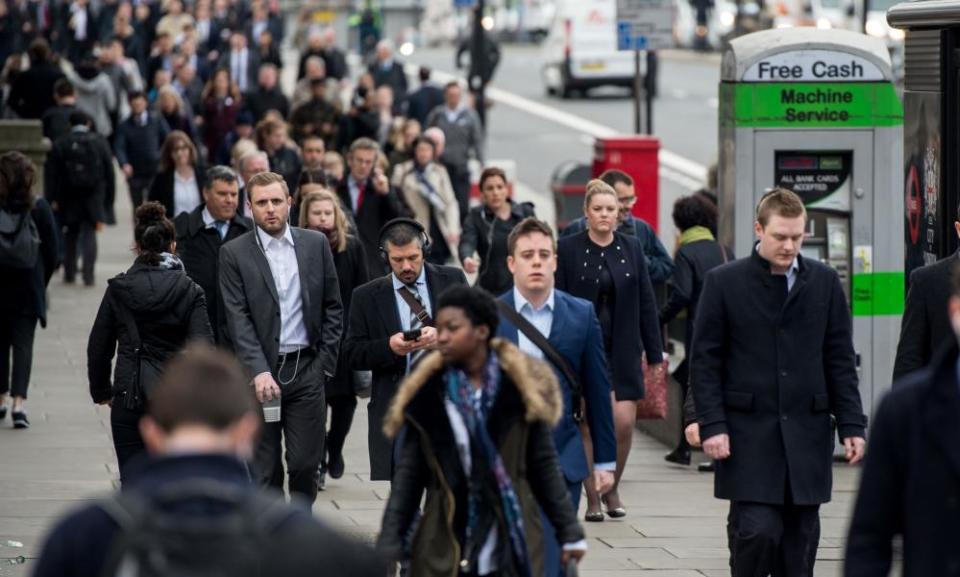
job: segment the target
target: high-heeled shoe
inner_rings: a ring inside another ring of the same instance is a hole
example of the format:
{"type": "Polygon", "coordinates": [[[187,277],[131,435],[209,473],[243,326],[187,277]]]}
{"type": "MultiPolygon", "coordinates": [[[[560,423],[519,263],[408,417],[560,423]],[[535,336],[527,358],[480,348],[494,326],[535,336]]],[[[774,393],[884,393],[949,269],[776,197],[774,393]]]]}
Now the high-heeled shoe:
{"type": "Polygon", "coordinates": [[[584,518],[586,522],[603,522],[605,519],[603,511],[587,511],[584,518]]]}
{"type": "MultiPolygon", "coordinates": [[[[628,514],[623,506],[611,509],[608,505],[607,507],[606,514],[612,518],[622,518],[628,514]]],[[[605,497],[602,497],[602,504],[607,505],[607,501],[605,497]]]]}

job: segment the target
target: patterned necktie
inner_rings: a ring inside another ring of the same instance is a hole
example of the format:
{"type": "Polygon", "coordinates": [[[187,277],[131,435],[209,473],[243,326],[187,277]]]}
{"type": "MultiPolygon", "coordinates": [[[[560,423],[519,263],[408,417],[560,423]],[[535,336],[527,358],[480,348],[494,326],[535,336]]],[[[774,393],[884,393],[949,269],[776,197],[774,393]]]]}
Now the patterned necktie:
{"type": "MultiPolygon", "coordinates": [[[[364,201],[364,197],[366,185],[366,182],[357,182],[357,188],[358,192],[356,202],[356,206],[355,215],[359,212],[361,208],[364,201]]],[[[416,293],[415,289],[413,292],[416,293]]]]}
{"type": "MultiPolygon", "coordinates": [[[[411,307],[409,321],[410,330],[416,330],[421,329],[425,326],[420,318],[411,307]]],[[[427,351],[423,348],[408,355],[408,372],[419,360],[427,351]]],[[[419,304],[423,307],[423,301],[420,294],[415,285],[406,285],[398,290],[407,290],[419,304]]],[[[425,307],[423,312],[426,312],[425,307]]]]}

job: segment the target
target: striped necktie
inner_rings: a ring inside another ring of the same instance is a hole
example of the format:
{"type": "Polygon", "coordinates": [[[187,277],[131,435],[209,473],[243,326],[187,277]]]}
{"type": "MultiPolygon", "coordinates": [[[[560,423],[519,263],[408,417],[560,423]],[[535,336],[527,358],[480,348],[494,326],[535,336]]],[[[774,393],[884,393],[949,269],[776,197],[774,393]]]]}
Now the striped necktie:
{"type": "MultiPolygon", "coordinates": [[[[416,330],[424,328],[424,323],[411,306],[409,321],[410,330],[416,330]]],[[[413,352],[408,355],[408,363],[407,367],[408,373],[427,351],[424,348],[413,352]]],[[[397,290],[407,290],[419,304],[423,307],[423,301],[421,296],[415,285],[410,285],[406,284],[401,288],[397,290]]],[[[424,306],[424,311],[426,310],[424,306]]]]}

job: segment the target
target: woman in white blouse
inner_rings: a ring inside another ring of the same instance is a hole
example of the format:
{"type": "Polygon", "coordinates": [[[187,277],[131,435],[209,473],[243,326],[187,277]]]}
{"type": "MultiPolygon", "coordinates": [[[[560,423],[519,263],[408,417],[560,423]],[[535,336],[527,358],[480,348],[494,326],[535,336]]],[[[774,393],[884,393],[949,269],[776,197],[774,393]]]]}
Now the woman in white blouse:
{"type": "Polygon", "coordinates": [[[149,200],[159,202],[165,207],[168,218],[173,219],[183,212],[190,212],[202,203],[203,173],[199,164],[197,149],[189,137],[183,131],[175,130],[169,133],[161,149],[161,158],[160,171],[154,179],[149,192],[149,200]]]}

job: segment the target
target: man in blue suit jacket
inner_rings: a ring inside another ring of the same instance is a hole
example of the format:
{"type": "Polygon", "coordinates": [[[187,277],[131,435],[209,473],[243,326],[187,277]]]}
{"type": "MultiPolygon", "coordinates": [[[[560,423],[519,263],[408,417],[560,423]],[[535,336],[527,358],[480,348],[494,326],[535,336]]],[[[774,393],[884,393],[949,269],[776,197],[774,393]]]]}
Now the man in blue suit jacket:
{"type": "MultiPolygon", "coordinates": [[[[555,239],[550,226],[533,218],[528,218],[519,223],[508,238],[508,266],[514,278],[514,288],[500,297],[545,335],[579,378],[586,407],[585,415],[591,437],[594,461],[593,476],[601,495],[612,486],[616,460],[616,440],[614,431],[609,376],[599,325],[592,303],[554,289],[554,275],[557,265],[555,239]]],[[[553,367],[561,384],[565,407],[564,414],[552,433],[562,471],[568,483],[574,507],[578,508],[582,483],[591,473],[579,427],[574,420],[570,385],[559,368],[553,367]]],[[[546,360],[546,356],[507,319],[501,318],[498,335],[517,344],[523,352],[546,360]]],[[[545,534],[547,546],[547,577],[560,575],[559,545],[545,534]]],[[[549,533],[552,529],[544,518],[545,530],[549,533]]]]}

